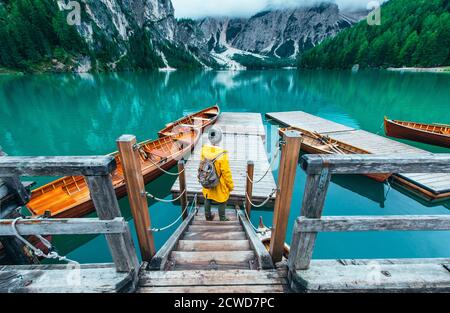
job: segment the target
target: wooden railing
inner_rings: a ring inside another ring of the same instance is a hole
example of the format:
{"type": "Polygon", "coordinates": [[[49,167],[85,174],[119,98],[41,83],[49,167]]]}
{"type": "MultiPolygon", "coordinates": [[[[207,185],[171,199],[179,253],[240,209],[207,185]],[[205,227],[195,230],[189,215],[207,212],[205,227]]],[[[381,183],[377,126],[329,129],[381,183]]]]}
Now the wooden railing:
{"type": "MultiPolygon", "coordinates": [[[[51,235],[92,234],[105,234],[117,272],[124,272],[131,273],[136,283],[139,267],[139,263],[128,224],[122,217],[111,179],[111,172],[116,169],[116,163],[114,157],[109,156],[77,157],[16,157],[2,156],[0,160],[0,178],[8,177],[33,176],[85,176],[97,214],[99,218],[55,219],[28,219],[19,221],[16,225],[18,232],[22,235],[51,235]]],[[[14,232],[11,226],[13,220],[3,219],[0,223],[0,236],[13,236],[14,232]]]]}
{"type": "Polygon", "coordinates": [[[289,258],[289,269],[291,274],[299,270],[307,270],[310,266],[316,239],[318,232],[346,232],[379,231],[409,231],[424,230],[437,231],[450,230],[450,215],[390,216],[343,216],[335,217],[331,216],[321,217],[327,192],[332,174],[365,174],[388,173],[450,173],[450,154],[441,154],[439,155],[312,155],[307,155],[302,158],[301,163],[303,169],[306,173],[307,177],[300,217],[296,219],[291,244],[291,250],[289,258]]]}

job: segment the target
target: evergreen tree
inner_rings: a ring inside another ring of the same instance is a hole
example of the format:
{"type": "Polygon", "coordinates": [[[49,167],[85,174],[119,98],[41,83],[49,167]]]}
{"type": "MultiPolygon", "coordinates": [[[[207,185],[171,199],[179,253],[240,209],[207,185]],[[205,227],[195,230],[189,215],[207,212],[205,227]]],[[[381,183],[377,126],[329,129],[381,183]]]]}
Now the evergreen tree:
{"type": "Polygon", "coordinates": [[[355,64],[359,64],[363,67],[416,66],[441,66],[450,65],[450,0],[391,0],[382,6],[382,20],[380,26],[369,26],[365,20],[339,34],[335,38],[326,40],[300,57],[299,66],[306,68],[348,68],[355,64]]]}

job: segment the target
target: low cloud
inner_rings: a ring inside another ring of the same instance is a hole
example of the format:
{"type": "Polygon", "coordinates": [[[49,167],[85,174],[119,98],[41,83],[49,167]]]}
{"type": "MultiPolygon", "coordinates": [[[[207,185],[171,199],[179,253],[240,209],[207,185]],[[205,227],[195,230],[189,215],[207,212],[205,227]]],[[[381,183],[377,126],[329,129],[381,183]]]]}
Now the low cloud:
{"type": "MultiPolygon", "coordinates": [[[[353,10],[366,9],[368,4],[374,0],[205,0],[172,0],[175,10],[176,17],[183,17],[198,18],[208,16],[224,16],[245,17],[250,16],[268,8],[285,8],[303,6],[309,6],[323,2],[330,2],[338,4],[341,9],[346,10],[353,10]]],[[[386,0],[379,0],[382,2],[386,0]]]]}

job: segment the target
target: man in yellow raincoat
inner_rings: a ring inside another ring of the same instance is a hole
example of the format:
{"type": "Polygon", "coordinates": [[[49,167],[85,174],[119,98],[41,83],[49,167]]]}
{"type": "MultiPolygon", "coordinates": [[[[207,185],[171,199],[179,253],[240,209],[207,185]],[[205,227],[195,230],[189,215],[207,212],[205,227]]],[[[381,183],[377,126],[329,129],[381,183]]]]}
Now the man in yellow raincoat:
{"type": "Polygon", "coordinates": [[[211,214],[211,207],[212,201],[218,203],[218,208],[220,221],[228,221],[225,214],[227,204],[231,191],[233,191],[234,187],[231,170],[230,169],[227,151],[217,146],[222,141],[222,133],[220,129],[212,128],[208,134],[208,138],[211,144],[211,145],[206,144],[202,147],[201,156],[202,160],[206,159],[211,160],[215,159],[214,166],[220,180],[218,185],[210,189],[203,188],[203,193],[205,200],[205,218],[210,221],[214,219],[214,215],[211,214]]]}

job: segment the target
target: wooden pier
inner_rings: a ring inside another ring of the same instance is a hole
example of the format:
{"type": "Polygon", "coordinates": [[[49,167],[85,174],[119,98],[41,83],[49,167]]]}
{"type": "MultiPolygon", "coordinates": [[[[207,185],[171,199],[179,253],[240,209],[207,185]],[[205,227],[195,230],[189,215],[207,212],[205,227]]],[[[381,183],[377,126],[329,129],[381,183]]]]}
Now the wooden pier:
{"type": "MultiPolygon", "coordinates": [[[[267,113],[266,117],[283,125],[301,128],[313,132],[319,133],[360,148],[374,154],[403,154],[426,155],[432,156],[433,154],[424,150],[362,130],[355,129],[329,120],[300,111],[293,111],[291,112],[281,112],[267,113]]],[[[396,173],[393,177],[394,182],[420,197],[430,201],[440,201],[450,198],[450,176],[445,173],[396,173]]]]}
{"type": "MultiPolygon", "coordinates": [[[[231,194],[229,204],[234,204],[241,205],[245,202],[245,198],[247,169],[247,162],[251,160],[254,164],[254,179],[258,180],[264,176],[262,180],[253,186],[253,199],[256,203],[264,201],[273,191],[276,187],[275,181],[269,163],[265,147],[265,128],[263,124],[261,114],[257,113],[239,113],[223,112],[214,126],[215,127],[221,129],[223,133],[223,138],[219,146],[227,151],[235,188],[231,194]],[[268,169],[270,171],[265,175],[268,169]]],[[[208,134],[204,133],[200,142],[196,146],[185,166],[187,194],[190,201],[195,195],[199,195],[199,202],[203,201],[201,193],[202,188],[198,181],[197,176],[198,167],[201,160],[201,150],[203,144],[209,144],[208,138],[208,134]]],[[[171,190],[175,199],[180,193],[179,179],[177,180],[171,190]]],[[[270,206],[274,204],[275,197],[273,195],[267,205],[270,206]]]]}
{"type": "MultiPolygon", "coordinates": [[[[230,221],[225,222],[215,221],[205,221],[203,209],[195,196],[192,200],[183,199],[180,213],[184,220],[161,249],[155,252],[152,227],[139,159],[140,155],[134,144],[136,140],[134,136],[122,136],[118,140],[135,227],[138,233],[138,245],[143,261],[139,261],[128,223],[122,217],[110,176],[117,166],[113,157],[0,157],[0,180],[8,182],[7,194],[0,194],[0,198],[12,199],[12,207],[27,201],[26,192],[18,177],[79,175],[85,177],[99,218],[64,219],[42,218],[23,219],[17,220],[10,218],[0,220],[0,241],[9,245],[5,238],[16,239],[20,236],[94,234],[105,234],[114,264],[82,264],[74,263],[55,265],[8,265],[0,267],[0,292],[136,292],[140,293],[237,292],[243,293],[278,292],[450,292],[450,259],[356,260],[311,260],[318,232],[414,231],[450,231],[450,215],[392,216],[321,216],[332,175],[398,172],[407,174],[421,172],[450,173],[450,154],[433,155],[427,154],[304,155],[300,165],[307,175],[306,184],[302,190],[294,191],[294,184],[301,141],[300,133],[288,130],[282,139],[277,192],[275,199],[272,236],[269,252],[262,244],[242,207],[228,208],[226,213],[230,221]],[[290,254],[287,260],[280,257],[286,236],[292,192],[304,192],[302,207],[293,229],[290,254]]],[[[234,165],[242,167],[235,175],[235,181],[245,187],[247,170],[253,169],[248,162],[253,156],[230,149],[236,159],[234,165]]],[[[189,184],[187,171],[179,171],[180,181],[189,184]]],[[[225,137],[240,137],[238,126],[235,131],[225,132],[225,137]]],[[[255,126],[253,136],[262,141],[263,134],[255,126]]],[[[254,125],[249,118],[243,118],[244,122],[254,125]]],[[[179,163],[180,170],[185,163],[179,163]]]]}

